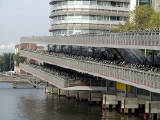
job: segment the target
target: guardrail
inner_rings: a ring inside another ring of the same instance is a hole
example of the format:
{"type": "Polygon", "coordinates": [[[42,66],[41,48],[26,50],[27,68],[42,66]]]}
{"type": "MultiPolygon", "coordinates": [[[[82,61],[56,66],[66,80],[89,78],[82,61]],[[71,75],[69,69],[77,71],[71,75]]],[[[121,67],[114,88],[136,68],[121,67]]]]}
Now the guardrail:
{"type": "Polygon", "coordinates": [[[129,33],[125,32],[127,33],[109,33],[105,35],[96,35],[98,36],[92,35],[83,35],[65,36],[53,36],[31,37],[22,37],[20,41],[22,42],[20,43],[33,43],[48,44],[65,45],[69,45],[84,46],[97,47],[101,47],[120,48],[126,48],[141,49],[160,50],[160,33],[158,32],[150,32],[152,33],[146,32],[133,32],[129,33]]]}
{"type": "Polygon", "coordinates": [[[21,78],[17,76],[12,75],[14,76],[3,75],[5,74],[0,74],[0,82],[3,83],[1,82],[8,83],[15,83],[13,82],[22,83],[29,83],[29,81],[27,79],[21,78]]]}
{"type": "Polygon", "coordinates": [[[134,86],[140,88],[148,90],[152,92],[160,93],[160,74],[149,71],[149,72],[133,69],[129,68],[121,67],[114,65],[104,64],[100,63],[88,62],[90,61],[77,60],[69,58],[64,57],[52,56],[44,54],[33,52],[25,51],[21,50],[20,53],[20,55],[26,57],[52,64],[65,68],[72,69],[79,72],[87,73],[92,75],[101,77],[112,81],[117,81],[126,84],[134,86]]]}
{"type": "Polygon", "coordinates": [[[59,77],[53,75],[49,73],[36,68],[32,67],[28,65],[22,64],[20,64],[20,69],[21,69],[27,72],[32,74],[34,76],[50,83],[54,85],[59,88],[64,88],[65,86],[65,80],[59,77]]]}
{"type": "Polygon", "coordinates": [[[76,84],[76,79],[69,79],[56,75],[56,73],[54,74],[52,74],[37,67],[35,67],[32,65],[24,64],[20,64],[20,68],[25,71],[29,73],[30,73],[38,78],[43,79],[41,80],[46,81],[55,86],[61,89],[66,90],[79,90],[77,89],[84,90],[97,90],[102,91],[106,90],[106,87],[102,86],[96,86],[92,85],[95,83],[89,84],[92,86],[86,85],[81,85],[83,86],[76,84]]]}

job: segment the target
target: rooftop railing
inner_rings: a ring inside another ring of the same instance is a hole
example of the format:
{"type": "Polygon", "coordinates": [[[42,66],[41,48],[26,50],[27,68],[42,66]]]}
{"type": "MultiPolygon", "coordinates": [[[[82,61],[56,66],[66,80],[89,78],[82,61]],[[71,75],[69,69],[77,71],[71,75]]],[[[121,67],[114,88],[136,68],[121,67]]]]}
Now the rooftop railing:
{"type": "Polygon", "coordinates": [[[70,45],[81,46],[100,47],[120,48],[126,48],[141,49],[160,50],[160,32],[158,31],[154,32],[134,32],[116,33],[108,33],[104,35],[81,35],[63,36],[53,36],[31,37],[22,37],[20,41],[22,42],[20,43],[39,43],[44,44],[63,45],[70,45]]]}

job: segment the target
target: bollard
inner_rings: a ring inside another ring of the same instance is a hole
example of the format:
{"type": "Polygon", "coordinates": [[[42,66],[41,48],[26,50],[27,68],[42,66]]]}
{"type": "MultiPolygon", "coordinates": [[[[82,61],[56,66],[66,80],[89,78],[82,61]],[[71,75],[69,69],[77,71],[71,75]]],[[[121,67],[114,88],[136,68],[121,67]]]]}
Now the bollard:
{"type": "Polygon", "coordinates": [[[15,81],[13,84],[13,88],[17,88],[17,85],[15,81]]]}

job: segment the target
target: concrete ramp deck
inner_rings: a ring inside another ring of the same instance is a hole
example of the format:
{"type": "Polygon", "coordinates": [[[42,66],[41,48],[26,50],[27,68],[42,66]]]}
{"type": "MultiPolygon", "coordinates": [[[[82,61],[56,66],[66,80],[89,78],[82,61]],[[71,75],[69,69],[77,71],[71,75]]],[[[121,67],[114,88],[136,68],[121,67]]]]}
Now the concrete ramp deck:
{"type": "Polygon", "coordinates": [[[159,73],[155,73],[151,71],[146,72],[146,71],[128,68],[124,67],[120,67],[115,65],[104,64],[86,61],[71,59],[63,57],[51,56],[50,55],[33,52],[25,51],[20,51],[20,53],[22,56],[34,59],[38,61],[42,61],[47,63],[59,66],[65,68],[74,70],[79,72],[91,74],[90,75],[101,77],[112,81],[115,81],[130,85],[147,90],[151,91],[152,92],[160,93],[160,75],[159,73]],[[43,54],[43,58],[42,56],[43,54]]]}
{"type": "Polygon", "coordinates": [[[60,89],[65,90],[78,90],[82,91],[80,90],[95,91],[102,91],[106,90],[106,87],[90,86],[73,86],[71,87],[67,86],[68,82],[68,80],[61,77],[47,72],[42,70],[43,69],[40,69],[36,67],[34,67],[30,65],[24,64],[20,64],[20,68],[25,71],[32,74],[34,76],[41,79],[42,80],[47,82],[55,86],[60,89]]]}

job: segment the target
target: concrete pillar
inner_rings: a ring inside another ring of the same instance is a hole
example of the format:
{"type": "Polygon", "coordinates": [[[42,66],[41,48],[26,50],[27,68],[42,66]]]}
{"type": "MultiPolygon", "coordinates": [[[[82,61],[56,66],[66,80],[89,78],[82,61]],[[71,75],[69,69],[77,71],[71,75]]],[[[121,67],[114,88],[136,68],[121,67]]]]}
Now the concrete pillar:
{"type": "Polygon", "coordinates": [[[160,114],[158,112],[157,116],[157,119],[160,120],[160,114]]]}
{"type": "Polygon", "coordinates": [[[59,95],[61,96],[65,96],[67,91],[59,89],[59,95]]]}
{"type": "Polygon", "coordinates": [[[61,92],[59,88],[58,90],[58,96],[60,96],[60,92],[61,92]]]}
{"type": "Polygon", "coordinates": [[[88,101],[91,105],[91,91],[89,91],[88,97],[88,101]]]}
{"type": "Polygon", "coordinates": [[[153,114],[153,120],[158,120],[158,114],[156,113],[157,114],[153,114]]]}
{"type": "Polygon", "coordinates": [[[47,86],[49,87],[45,87],[45,93],[58,94],[58,88],[47,86]]]}
{"type": "Polygon", "coordinates": [[[66,91],[66,97],[69,98],[69,91],[66,91]]]}
{"type": "Polygon", "coordinates": [[[158,120],[158,119],[160,112],[160,101],[146,101],[145,107],[145,111],[148,115],[149,113],[149,120],[158,120]]]}
{"type": "Polygon", "coordinates": [[[59,90],[58,92],[58,88],[51,86],[47,86],[47,88],[46,86],[44,90],[45,92],[45,93],[58,94],[59,90]]]}
{"type": "Polygon", "coordinates": [[[79,100],[81,101],[85,101],[86,100],[87,101],[88,100],[89,92],[87,91],[81,91],[77,92],[79,93],[79,100]]]}
{"type": "Polygon", "coordinates": [[[68,98],[76,99],[77,97],[77,91],[69,91],[68,94],[68,98]]]}
{"type": "Polygon", "coordinates": [[[45,87],[45,93],[49,93],[49,88],[47,87],[45,87]]]}
{"type": "MultiPolygon", "coordinates": [[[[149,113],[148,111],[149,118],[148,116],[149,120],[152,120],[151,105],[150,101],[153,101],[152,100],[152,92],[149,92],[149,100],[151,100],[145,105],[147,106],[148,104],[148,109],[149,113]]],[[[154,52],[152,50],[152,55],[153,59],[152,63],[155,64],[153,63],[154,61],[154,52]]]]}
{"type": "Polygon", "coordinates": [[[95,103],[102,102],[102,93],[100,92],[95,92],[91,91],[93,92],[89,92],[88,101],[90,101],[90,103],[97,102],[95,103]]]}
{"type": "MultiPolygon", "coordinates": [[[[145,113],[145,106],[146,100],[144,99],[138,98],[139,109],[138,107],[137,111],[137,115],[138,114],[144,115],[145,113]]],[[[146,115],[145,114],[145,116],[146,116],[146,115]]]]}
{"type": "Polygon", "coordinates": [[[102,108],[104,109],[108,108],[107,109],[111,108],[115,108],[118,103],[117,96],[115,95],[111,95],[103,94],[102,108]]]}
{"type": "Polygon", "coordinates": [[[80,99],[79,95],[79,91],[77,91],[77,96],[76,100],[79,101],[80,99]]]}
{"type": "Polygon", "coordinates": [[[127,114],[130,112],[134,112],[136,108],[137,110],[139,106],[138,98],[137,100],[137,98],[133,98],[123,97],[121,99],[121,112],[123,112],[127,114]]]}
{"type": "Polygon", "coordinates": [[[51,94],[54,94],[54,90],[55,89],[51,88],[51,94]]]}
{"type": "Polygon", "coordinates": [[[13,84],[13,88],[17,88],[17,83],[15,81],[13,84]]]}

